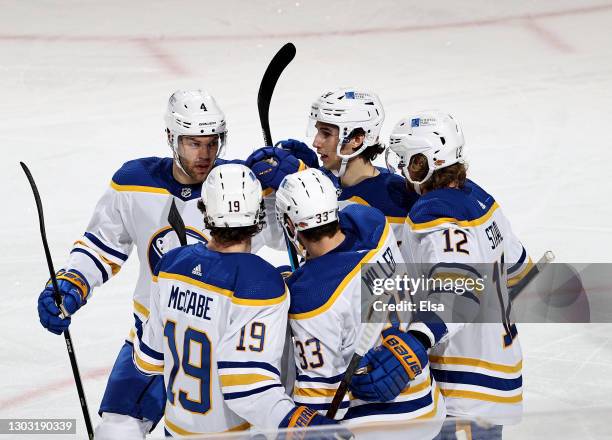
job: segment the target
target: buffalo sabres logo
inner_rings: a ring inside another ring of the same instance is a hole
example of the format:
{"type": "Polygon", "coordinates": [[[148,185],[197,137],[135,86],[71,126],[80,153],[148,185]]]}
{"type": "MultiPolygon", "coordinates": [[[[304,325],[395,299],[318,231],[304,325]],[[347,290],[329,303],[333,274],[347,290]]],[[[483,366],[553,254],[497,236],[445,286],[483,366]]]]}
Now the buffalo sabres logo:
{"type": "MultiPolygon", "coordinates": [[[[169,225],[152,234],[147,251],[148,260],[151,271],[153,270],[164,254],[173,249],[180,246],[180,243],[176,234],[169,225]]],[[[191,227],[187,227],[186,232],[188,244],[194,244],[200,242],[206,244],[208,240],[199,230],[191,227]]]]}
{"type": "Polygon", "coordinates": [[[192,192],[191,188],[182,188],[181,192],[181,196],[184,198],[187,198],[191,196],[192,192]]]}

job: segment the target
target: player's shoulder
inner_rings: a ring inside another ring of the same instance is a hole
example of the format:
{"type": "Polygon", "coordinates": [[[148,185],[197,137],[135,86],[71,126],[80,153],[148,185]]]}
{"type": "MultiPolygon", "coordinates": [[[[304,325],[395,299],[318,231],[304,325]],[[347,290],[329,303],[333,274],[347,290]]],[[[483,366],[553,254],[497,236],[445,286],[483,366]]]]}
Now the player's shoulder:
{"type": "Polygon", "coordinates": [[[410,211],[407,221],[413,231],[427,231],[442,228],[452,224],[462,227],[478,226],[489,218],[499,206],[493,197],[471,180],[467,180],[463,188],[446,188],[438,189],[428,192],[417,200],[410,211]]]}
{"type": "Polygon", "coordinates": [[[166,187],[165,182],[172,171],[172,158],[149,157],[131,160],[126,162],[113,174],[112,182],[116,188],[120,190],[129,187],[139,187],[162,188],[166,187]]]}
{"type": "Polygon", "coordinates": [[[385,216],[379,209],[367,206],[356,204],[350,204],[343,208],[339,213],[339,219],[340,227],[344,234],[354,238],[355,244],[354,249],[375,249],[388,231],[389,230],[387,220],[385,216]]]}
{"type": "Polygon", "coordinates": [[[343,187],[339,199],[353,202],[359,204],[371,206],[381,210],[387,217],[398,218],[405,218],[418,196],[407,191],[404,179],[400,176],[390,172],[386,168],[377,167],[379,175],[364,180],[357,184],[350,187],[343,187]]]}
{"type": "Polygon", "coordinates": [[[327,310],[342,293],[348,281],[354,276],[358,275],[361,261],[367,255],[367,251],[336,251],[308,261],[294,272],[286,281],[291,295],[291,302],[289,312],[291,319],[303,319],[313,317],[327,310]]]}
{"type": "Polygon", "coordinates": [[[286,288],[285,283],[281,275],[274,266],[269,263],[259,256],[251,253],[234,253],[224,255],[226,259],[231,262],[235,269],[236,277],[233,302],[244,305],[267,305],[284,300],[286,296],[286,288]]]}
{"type": "Polygon", "coordinates": [[[193,266],[192,262],[195,261],[193,254],[193,249],[199,245],[199,243],[194,245],[182,246],[170,250],[163,254],[153,270],[153,275],[158,276],[160,272],[169,273],[173,273],[180,275],[186,271],[187,266],[193,266]]]}
{"type": "Polygon", "coordinates": [[[250,253],[221,253],[210,250],[202,243],[184,246],[168,251],[161,259],[154,270],[153,275],[157,277],[182,280],[188,283],[218,290],[222,290],[226,296],[231,296],[232,302],[244,305],[267,305],[282,301],[286,294],[286,290],[283,278],[273,266],[258,256],[250,253]]]}

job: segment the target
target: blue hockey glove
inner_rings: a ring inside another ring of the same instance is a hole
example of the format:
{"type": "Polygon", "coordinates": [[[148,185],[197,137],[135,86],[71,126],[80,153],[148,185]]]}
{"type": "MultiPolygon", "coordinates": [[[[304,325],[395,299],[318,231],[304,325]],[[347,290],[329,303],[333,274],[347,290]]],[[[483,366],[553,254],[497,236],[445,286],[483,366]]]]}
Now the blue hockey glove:
{"type": "Polygon", "coordinates": [[[294,156],[289,152],[275,147],[263,147],[253,152],[246,160],[246,164],[255,174],[260,181],[263,188],[272,188],[276,190],[285,176],[296,172],[306,168],[305,164],[294,156]]]}
{"type": "Polygon", "coordinates": [[[368,351],[361,362],[359,368],[367,367],[371,370],[365,374],[354,374],[350,386],[353,395],[359,399],[367,401],[387,402],[393,400],[404,390],[408,383],[416,377],[428,363],[428,356],[426,348],[411,332],[403,332],[396,327],[392,327],[382,332],[383,344],[368,351]]]}
{"type": "Polygon", "coordinates": [[[236,164],[245,165],[245,161],[244,161],[240,159],[234,159],[230,160],[218,158],[215,161],[215,166],[227,164],[236,164]]]}
{"type": "Polygon", "coordinates": [[[315,151],[307,145],[299,140],[291,139],[286,139],[288,140],[283,140],[276,143],[275,146],[283,149],[290,152],[294,156],[298,159],[303,161],[309,168],[319,168],[319,162],[318,157],[315,151]]]}
{"type": "Polygon", "coordinates": [[[349,440],[354,438],[354,434],[349,430],[341,425],[336,421],[321,415],[315,410],[305,406],[298,406],[287,414],[279,426],[279,428],[309,428],[315,426],[329,426],[333,429],[307,431],[294,434],[290,432],[281,435],[277,438],[286,440],[294,438],[308,440],[349,440]]]}
{"type": "MultiPolygon", "coordinates": [[[[63,303],[65,310],[71,315],[77,311],[80,307],[86,303],[86,298],[89,293],[90,288],[86,279],[78,272],[73,270],[68,271],[59,270],[56,275],[58,287],[63,303]]],[[[65,318],[60,317],[60,310],[55,302],[54,295],[54,288],[50,279],[45,288],[38,298],[38,311],[41,325],[53,333],[60,335],[69,327],[71,320],[69,316],[65,318]]]]}

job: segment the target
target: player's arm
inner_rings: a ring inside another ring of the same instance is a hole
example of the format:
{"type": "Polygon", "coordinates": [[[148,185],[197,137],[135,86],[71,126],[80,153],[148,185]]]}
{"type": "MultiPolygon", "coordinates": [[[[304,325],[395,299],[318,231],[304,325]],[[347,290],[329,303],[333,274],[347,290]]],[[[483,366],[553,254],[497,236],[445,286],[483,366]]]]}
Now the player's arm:
{"type": "Polygon", "coordinates": [[[474,322],[480,310],[481,296],[484,292],[478,280],[483,280],[484,276],[475,263],[479,257],[477,244],[467,230],[452,226],[435,230],[423,235],[420,241],[418,264],[414,266],[415,275],[423,276],[429,284],[416,293],[417,300],[423,300],[432,305],[436,305],[438,310],[421,310],[415,314],[408,330],[426,336],[427,348],[434,346],[456,333],[468,323],[474,322]]]}
{"type": "MultiPolygon", "coordinates": [[[[59,292],[62,298],[64,307],[71,316],[88,301],[91,295],[93,288],[102,284],[119,271],[131,251],[133,243],[123,218],[126,208],[122,195],[111,186],[97,204],[87,229],[82,238],[76,241],[72,249],[68,260],[64,268],[59,270],[57,274],[59,292]]],[[[70,317],[60,317],[60,312],[54,300],[53,285],[49,281],[39,297],[38,304],[39,317],[42,325],[53,333],[60,334],[70,326],[70,317]]]]}
{"type": "Polygon", "coordinates": [[[462,288],[465,284],[464,280],[482,278],[472,262],[477,251],[471,247],[468,231],[454,228],[447,228],[412,237],[405,244],[414,247],[407,256],[410,260],[406,268],[408,276],[414,280],[428,280],[437,281],[425,285],[412,296],[412,303],[418,307],[413,313],[412,320],[405,331],[396,326],[382,332],[382,345],[368,352],[362,361],[362,366],[368,366],[369,373],[354,376],[351,385],[351,389],[356,397],[368,401],[389,401],[397,397],[407,384],[421,374],[428,363],[428,350],[459,331],[466,323],[473,322],[480,310],[480,292],[462,288]],[[427,304],[443,305],[442,309],[433,310],[422,306],[422,300],[427,304]],[[454,238],[456,235],[460,239],[453,246],[449,245],[448,237],[454,238]],[[453,280],[453,284],[446,281],[453,280]]]}
{"type": "Polygon", "coordinates": [[[502,232],[504,239],[504,260],[507,279],[507,286],[510,290],[519,283],[529,272],[532,268],[534,263],[519,239],[512,230],[508,220],[504,219],[505,226],[502,232]]]}
{"type": "Polygon", "coordinates": [[[293,139],[289,139],[278,142],[275,147],[264,147],[254,151],[246,160],[246,165],[251,168],[264,188],[264,201],[266,217],[266,225],[260,234],[253,238],[253,251],[255,252],[264,245],[277,250],[287,249],[282,228],[276,219],[275,208],[275,191],[285,176],[310,167],[318,167],[318,159],[316,153],[304,143],[293,139]]]}
{"type": "Polygon", "coordinates": [[[295,407],[292,401],[285,393],[280,380],[280,363],[284,345],[289,299],[283,281],[280,288],[276,285],[275,290],[263,295],[244,295],[239,292],[234,293],[228,319],[229,325],[217,348],[218,358],[217,364],[221,388],[225,402],[230,409],[253,425],[263,428],[276,428],[287,413],[295,407]]]}
{"type": "Polygon", "coordinates": [[[111,187],[107,189],[105,193],[96,206],[92,217],[83,236],[75,242],[66,265],[66,270],[77,270],[84,275],[92,288],[103,284],[119,271],[131,252],[133,245],[132,237],[124,219],[129,211],[128,194],[117,190],[112,182],[111,187]]]}
{"type": "Polygon", "coordinates": [[[164,368],[164,358],[163,351],[164,335],[163,322],[160,311],[160,288],[157,276],[159,272],[159,268],[165,260],[162,258],[155,269],[154,268],[149,307],[150,305],[150,312],[147,321],[143,324],[142,331],[137,333],[137,337],[134,341],[133,361],[138,370],[145,374],[163,374],[164,368]]]}
{"type": "MultiPolygon", "coordinates": [[[[229,329],[223,338],[218,351],[219,355],[218,368],[220,383],[225,402],[230,409],[256,427],[263,428],[292,428],[336,424],[304,406],[296,405],[286,393],[280,378],[280,368],[285,339],[289,301],[288,293],[279,274],[275,290],[269,290],[264,295],[252,294],[245,296],[235,294],[232,303],[229,329]]],[[[340,427],[340,438],[351,438],[351,433],[340,427]]]]}

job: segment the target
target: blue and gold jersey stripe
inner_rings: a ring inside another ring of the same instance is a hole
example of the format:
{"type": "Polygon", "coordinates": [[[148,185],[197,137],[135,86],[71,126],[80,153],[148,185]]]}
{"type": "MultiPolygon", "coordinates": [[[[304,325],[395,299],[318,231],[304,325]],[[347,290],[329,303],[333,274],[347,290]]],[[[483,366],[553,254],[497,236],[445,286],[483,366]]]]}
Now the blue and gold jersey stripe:
{"type": "Polygon", "coordinates": [[[139,192],[160,194],[164,195],[168,195],[171,193],[166,189],[157,187],[137,185],[122,185],[118,184],[111,180],[110,186],[115,190],[121,192],[139,192]]]}
{"type": "Polygon", "coordinates": [[[158,282],[159,278],[180,281],[226,297],[231,299],[232,303],[239,305],[252,306],[269,306],[281,303],[286,300],[288,292],[286,286],[282,295],[268,299],[253,299],[237,297],[233,290],[226,289],[194,279],[185,275],[160,271],[158,275],[152,277],[153,282],[158,282]]]}
{"type": "Polygon", "coordinates": [[[386,222],[384,230],[375,249],[370,250],[360,261],[344,278],[327,301],[322,305],[312,311],[299,313],[289,313],[289,318],[297,320],[302,319],[308,319],[321,314],[328,310],[335,302],[344,290],[347,285],[354,277],[360,273],[361,265],[365,264],[373,258],[381,248],[386,241],[389,234],[390,226],[386,222]]]}
{"type": "Polygon", "coordinates": [[[487,212],[481,217],[471,220],[460,220],[450,217],[443,217],[433,220],[421,223],[414,223],[408,216],[405,221],[408,223],[412,230],[423,230],[435,227],[440,225],[449,223],[454,224],[460,227],[473,227],[481,225],[490,219],[493,214],[499,207],[498,203],[494,202],[487,212]]]}

